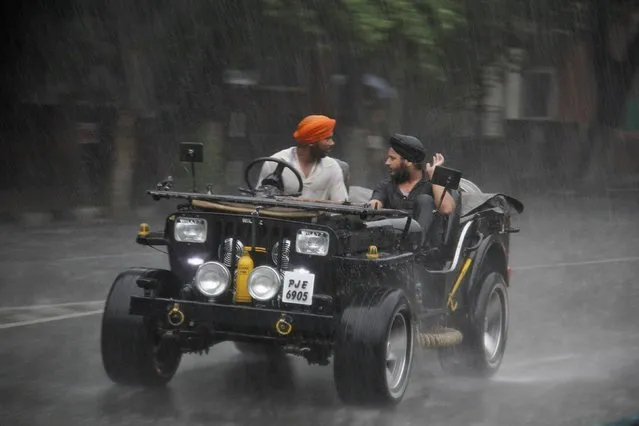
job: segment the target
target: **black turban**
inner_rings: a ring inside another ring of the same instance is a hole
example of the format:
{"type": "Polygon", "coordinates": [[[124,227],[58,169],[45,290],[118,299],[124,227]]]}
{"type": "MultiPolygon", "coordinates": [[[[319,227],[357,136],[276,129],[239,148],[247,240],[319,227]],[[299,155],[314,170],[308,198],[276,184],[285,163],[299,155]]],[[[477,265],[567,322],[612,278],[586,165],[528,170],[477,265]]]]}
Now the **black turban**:
{"type": "Polygon", "coordinates": [[[426,156],[426,151],[424,146],[420,140],[413,136],[398,134],[394,134],[390,139],[390,146],[402,157],[406,160],[413,163],[419,163],[423,162],[426,156]]]}

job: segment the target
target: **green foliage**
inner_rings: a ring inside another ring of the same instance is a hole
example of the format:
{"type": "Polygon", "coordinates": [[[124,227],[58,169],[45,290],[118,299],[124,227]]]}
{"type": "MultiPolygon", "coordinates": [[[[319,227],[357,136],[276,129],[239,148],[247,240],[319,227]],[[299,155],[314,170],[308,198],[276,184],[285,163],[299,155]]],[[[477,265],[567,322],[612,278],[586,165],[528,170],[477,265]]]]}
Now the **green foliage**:
{"type": "Polygon", "coordinates": [[[277,20],[291,30],[303,36],[314,36],[335,50],[340,50],[361,57],[369,57],[388,52],[401,45],[410,45],[419,65],[425,70],[434,70],[437,64],[438,46],[439,40],[450,35],[466,23],[458,1],[434,0],[338,0],[316,1],[292,0],[265,0],[265,14],[268,18],[277,20]]]}
{"type": "Polygon", "coordinates": [[[123,67],[118,63],[127,59],[126,51],[132,50],[144,55],[143,62],[153,70],[153,81],[158,99],[182,103],[194,93],[202,93],[217,83],[222,70],[229,68],[258,69],[266,64],[280,63],[287,57],[294,62],[306,57],[301,52],[323,48],[338,57],[367,64],[384,63],[397,67],[407,78],[419,81],[424,86],[433,86],[432,81],[448,82],[456,87],[470,82],[477,84],[480,70],[503,54],[507,44],[519,41],[513,35],[522,21],[533,19],[542,31],[552,27],[573,28],[582,13],[574,0],[541,0],[534,2],[518,0],[219,0],[208,2],[189,0],[141,0],[134,9],[109,3],[101,11],[88,6],[98,0],[88,1],[83,12],[69,24],[68,36],[51,38],[65,41],[66,48],[58,46],[49,50],[60,58],[68,58],[64,75],[77,82],[80,76],[111,74],[120,84],[107,84],[125,90],[123,67]],[[123,40],[117,34],[127,34],[123,40]],[[95,72],[98,67],[107,71],[95,72]]]}

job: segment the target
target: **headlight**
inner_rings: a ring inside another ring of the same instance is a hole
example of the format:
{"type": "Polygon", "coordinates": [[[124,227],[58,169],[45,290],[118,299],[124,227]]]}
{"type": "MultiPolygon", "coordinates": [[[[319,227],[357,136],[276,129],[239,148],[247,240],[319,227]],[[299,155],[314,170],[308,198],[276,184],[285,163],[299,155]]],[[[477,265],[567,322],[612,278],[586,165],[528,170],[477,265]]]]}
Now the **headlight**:
{"type": "Polygon", "coordinates": [[[256,300],[261,301],[266,301],[271,299],[277,295],[281,287],[282,279],[277,270],[269,266],[258,266],[250,272],[247,283],[250,296],[256,300]]]}
{"type": "Polygon", "coordinates": [[[230,280],[230,271],[222,264],[218,262],[208,262],[199,266],[195,275],[195,284],[198,290],[203,294],[207,296],[214,297],[218,296],[224,292],[228,287],[230,280]]]}
{"type": "Polygon", "coordinates": [[[183,242],[202,243],[206,241],[207,237],[207,223],[206,219],[186,217],[180,217],[175,220],[174,237],[177,242],[183,242]]]}
{"type": "Polygon", "coordinates": [[[296,250],[298,253],[311,255],[326,256],[328,252],[330,239],[328,232],[324,231],[305,229],[298,230],[296,241],[296,250]]]}

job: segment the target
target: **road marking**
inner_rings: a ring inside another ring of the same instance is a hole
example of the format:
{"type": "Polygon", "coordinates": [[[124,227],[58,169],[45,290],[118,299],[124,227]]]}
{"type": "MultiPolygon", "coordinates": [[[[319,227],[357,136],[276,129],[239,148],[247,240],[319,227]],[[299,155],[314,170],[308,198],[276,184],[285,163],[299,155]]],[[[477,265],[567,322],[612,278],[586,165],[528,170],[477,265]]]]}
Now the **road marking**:
{"type": "Polygon", "coordinates": [[[25,326],[33,325],[62,320],[95,315],[103,313],[104,309],[99,309],[101,310],[97,310],[79,313],[70,314],[62,315],[46,318],[23,321],[16,322],[4,324],[0,324],[0,329],[7,329],[25,326]]]}
{"type": "Polygon", "coordinates": [[[122,257],[143,256],[148,256],[162,254],[162,253],[156,251],[152,252],[133,252],[117,254],[106,255],[86,256],[79,256],[64,258],[52,260],[46,262],[57,262],[74,261],[93,260],[97,260],[107,258],[118,258],[122,257]]]}
{"type": "Polygon", "coordinates": [[[128,252],[117,254],[86,256],[77,256],[54,259],[27,259],[5,260],[0,260],[0,264],[5,263],[15,264],[22,263],[49,263],[66,262],[89,261],[96,260],[113,258],[132,257],[149,256],[161,254],[165,254],[155,250],[151,252],[128,252]]]}
{"type": "Polygon", "coordinates": [[[635,188],[629,187],[631,188],[606,188],[606,191],[611,192],[638,192],[639,190],[639,188],[635,188]]]}
{"type": "Polygon", "coordinates": [[[561,267],[580,266],[593,265],[613,263],[630,262],[635,262],[639,261],[639,256],[634,257],[615,258],[586,261],[554,263],[523,266],[513,266],[511,269],[514,271],[532,270],[539,269],[547,269],[561,267]]]}
{"type": "Polygon", "coordinates": [[[546,364],[551,364],[558,363],[570,360],[574,360],[583,357],[583,354],[566,354],[564,355],[560,355],[548,356],[543,358],[535,359],[531,359],[519,361],[514,362],[503,366],[502,371],[504,371],[529,368],[546,364]]]}
{"type": "Polygon", "coordinates": [[[106,300],[94,300],[92,301],[68,302],[64,303],[54,304],[29,305],[23,306],[18,306],[0,307],[0,312],[4,312],[16,310],[35,310],[55,308],[77,306],[87,305],[104,304],[106,300]]]}

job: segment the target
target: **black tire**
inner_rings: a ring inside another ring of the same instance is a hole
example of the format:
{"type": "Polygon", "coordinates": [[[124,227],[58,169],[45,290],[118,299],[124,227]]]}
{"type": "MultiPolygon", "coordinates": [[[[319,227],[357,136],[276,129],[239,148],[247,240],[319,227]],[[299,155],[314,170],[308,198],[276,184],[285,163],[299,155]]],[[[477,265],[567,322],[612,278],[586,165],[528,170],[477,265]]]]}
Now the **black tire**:
{"type": "Polygon", "coordinates": [[[409,382],[414,352],[414,328],[409,302],[403,291],[398,289],[382,289],[378,288],[356,297],[343,312],[337,332],[334,355],[334,373],[336,389],[341,400],[346,404],[369,405],[394,405],[399,403],[403,398],[409,382]],[[389,383],[387,377],[387,352],[390,333],[398,330],[396,337],[404,336],[406,343],[398,343],[397,348],[406,354],[398,359],[399,374],[393,384],[389,383]]]}
{"type": "Polygon", "coordinates": [[[507,286],[502,274],[495,272],[485,274],[476,297],[468,315],[468,319],[461,326],[463,337],[462,343],[453,347],[439,350],[438,353],[441,366],[446,372],[457,375],[463,375],[490,378],[497,372],[502,362],[506,347],[508,337],[509,319],[509,307],[507,286]],[[497,323],[487,324],[487,311],[490,305],[492,314],[489,318],[496,318],[495,312],[499,311],[501,320],[497,323]],[[492,331],[499,329],[500,334],[496,340],[492,331]],[[489,340],[485,341],[485,334],[494,336],[489,340]],[[489,344],[497,340],[496,344],[489,344]]]}
{"type": "Polygon", "coordinates": [[[124,272],[115,279],[108,296],[102,320],[101,337],[101,349],[103,365],[107,375],[115,383],[127,385],[138,385],[151,387],[164,385],[171,380],[180,364],[182,354],[177,342],[168,340],[160,341],[153,328],[143,317],[129,314],[130,296],[143,296],[143,290],[138,287],[136,283],[137,278],[153,270],[137,269],[124,272]]]}

